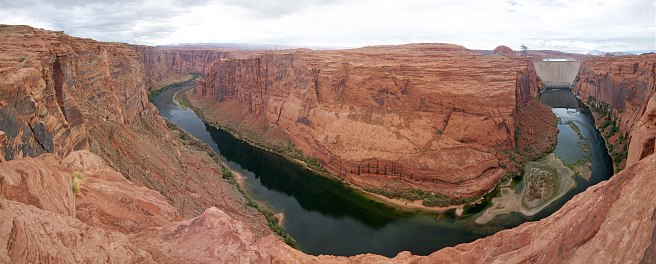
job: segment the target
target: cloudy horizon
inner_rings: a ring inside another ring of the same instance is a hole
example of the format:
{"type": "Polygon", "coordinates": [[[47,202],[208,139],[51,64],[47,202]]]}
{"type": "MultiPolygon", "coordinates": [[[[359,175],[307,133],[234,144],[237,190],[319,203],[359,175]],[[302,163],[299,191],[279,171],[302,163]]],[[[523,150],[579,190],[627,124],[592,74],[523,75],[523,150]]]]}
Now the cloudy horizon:
{"type": "Polygon", "coordinates": [[[656,50],[656,6],[653,0],[605,1],[584,0],[558,1],[520,0],[441,1],[420,0],[402,1],[289,0],[275,1],[241,0],[130,0],[103,1],[57,0],[53,1],[37,0],[0,0],[0,24],[23,24],[50,30],[63,31],[71,36],[146,45],[167,45],[185,43],[242,43],[305,46],[359,47],[371,45],[434,42],[458,44],[471,49],[492,49],[501,44],[519,51],[521,44],[535,50],[547,49],[564,51],[579,50],[627,51],[632,50],[656,50]]]}

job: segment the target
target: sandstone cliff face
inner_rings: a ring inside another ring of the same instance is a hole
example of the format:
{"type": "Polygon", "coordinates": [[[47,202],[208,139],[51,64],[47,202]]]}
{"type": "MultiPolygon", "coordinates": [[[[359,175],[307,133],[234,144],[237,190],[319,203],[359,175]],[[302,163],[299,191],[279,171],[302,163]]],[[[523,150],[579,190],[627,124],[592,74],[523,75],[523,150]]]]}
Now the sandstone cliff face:
{"type": "Polygon", "coordinates": [[[171,130],[159,116],[156,108],[148,102],[147,91],[153,83],[166,84],[160,78],[179,77],[188,70],[185,63],[176,52],[119,43],[105,43],[71,37],[59,32],[54,32],[23,26],[0,26],[0,147],[3,160],[11,160],[23,157],[35,157],[43,153],[52,153],[62,159],[77,150],[90,150],[100,156],[112,167],[134,182],[163,194],[184,218],[202,214],[207,207],[216,206],[225,210],[233,217],[245,222],[259,237],[271,234],[264,218],[244,204],[243,197],[230,185],[218,176],[222,169],[196,143],[179,138],[180,132],[171,130]]]}
{"type": "Polygon", "coordinates": [[[181,47],[170,47],[172,48],[167,48],[159,49],[177,53],[181,60],[185,62],[185,66],[188,72],[206,74],[213,62],[222,59],[230,58],[233,54],[241,52],[239,51],[217,50],[215,49],[196,49],[192,47],[183,48],[181,47]]]}
{"type": "MultiPolygon", "coordinates": [[[[640,105],[636,91],[625,88],[627,101],[614,106],[624,105],[621,115],[631,135],[630,157],[638,159],[624,171],[576,196],[555,214],[538,222],[529,223],[474,242],[444,249],[424,257],[401,252],[394,259],[368,254],[351,257],[309,256],[287,246],[274,236],[253,227],[261,215],[243,208],[244,201],[232,195],[234,191],[215,179],[220,170],[194,141],[180,139],[178,130],[167,128],[152,107],[145,102],[146,76],[133,49],[127,46],[75,39],[62,34],[29,28],[0,26],[0,128],[0,141],[7,161],[0,162],[0,256],[1,263],[68,263],[97,262],[186,263],[190,262],[315,263],[590,263],[656,263],[656,197],[653,186],[656,157],[653,152],[656,110],[653,88],[653,72],[634,76],[621,82],[646,81],[649,91],[640,105]],[[71,190],[72,171],[79,171],[85,176],[80,182],[80,192],[76,194],[71,190]],[[74,151],[79,144],[96,151],[97,155],[85,150],[74,151]],[[153,191],[142,186],[149,184],[160,189],[153,191]],[[182,221],[180,216],[198,215],[182,221]],[[106,63],[117,63],[112,67],[102,67],[106,63]],[[108,71],[115,81],[105,78],[108,71]],[[95,66],[83,66],[85,61],[95,66]]],[[[315,99],[302,97],[312,108],[296,123],[307,132],[316,123],[315,109],[337,109],[325,115],[335,120],[345,113],[355,113],[343,121],[348,126],[374,127],[388,115],[411,124],[425,115],[435,118],[435,112],[457,112],[461,115],[486,109],[472,109],[462,112],[440,108],[436,98],[416,84],[421,69],[409,70],[400,64],[387,79],[359,79],[346,73],[382,71],[361,61],[369,55],[356,52],[348,55],[359,59],[320,70],[325,74],[345,66],[342,96],[323,93],[321,82],[334,83],[330,76],[319,76],[315,99]],[[397,86],[385,82],[409,79],[406,93],[421,91],[429,94],[417,99],[394,90],[388,94],[375,89],[353,90],[353,83],[373,83],[391,89],[397,86]],[[398,106],[420,113],[420,117],[407,118],[398,106]],[[352,108],[338,105],[342,102],[360,102],[352,108]],[[434,100],[422,103],[424,97],[434,100]]],[[[271,59],[263,61],[275,74],[265,86],[268,90],[251,92],[239,86],[224,94],[224,102],[243,107],[243,101],[235,99],[236,95],[249,99],[246,111],[231,114],[249,116],[259,109],[261,117],[270,117],[270,97],[278,98],[292,109],[307,110],[286,94],[305,94],[291,83],[275,84],[275,80],[286,80],[288,74],[309,73],[303,69],[283,70],[295,63],[307,64],[314,55],[303,57],[303,52],[271,54],[271,59]],[[281,61],[282,66],[275,66],[273,61],[281,61]]],[[[465,143],[452,138],[447,127],[450,122],[443,123],[443,139],[463,148],[493,148],[495,143],[488,138],[465,143]]],[[[509,89],[515,103],[513,109],[498,112],[512,117],[533,92],[521,89],[509,89]]],[[[512,88],[532,86],[531,67],[520,64],[512,88]]],[[[475,99],[476,94],[452,87],[445,91],[436,89],[451,98],[451,108],[465,95],[475,99]]],[[[652,54],[638,57],[616,57],[610,64],[632,62],[654,61],[652,54]]],[[[590,81],[601,76],[598,69],[578,91],[591,93],[594,87],[590,81]]],[[[296,116],[279,109],[280,123],[291,123],[296,116]]],[[[426,68],[441,73],[428,80],[435,84],[438,77],[450,77],[448,69],[426,68]]],[[[472,78],[458,76],[467,84],[481,78],[474,70],[472,78]]],[[[507,95],[505,84],[489,96],[507,95]]],[[[619,71],[612,71],[603,79],[618,80],[619,71]]],[[[396,129],[400,138],[407,137],[407,126],[396,129]]],[[[224,78],[251,74],[242,70],[224,78]]],[[[218,75],[208,75],[208,82],[221,80],[218,75]]],[[[218,97],[215,89],[200,90],[218,97]]],[[[395,55],[381,53],[388,58],[403,61],[395,55]]],[[[600,89],[596,98],[610,92],[600,89]]],[[[432,54],[436,59],[450,54],[432,54]]],[[[624,86],[608,85],[609,90],[624,86]]],[[[250,58],[244,58],[242,64],[247,65],[250,58]]],[[[450,104],[442,99],[441,106],[450,104]]],[[[606,98],[608,105],[615,101],[606,98]]]]}
{"type": "MultiPolygon", "coordinates": [[[[427,256],[415,256],[407,252],[402,252],[392,259],[371,254],[358,255],[353,257],[317,256],[308,256],[268,237],[253,243],[249,234],[240,233],[244,243],[250,246],[236,247],[231,244],[228,256],[211,248],[200,246],[193,248],[199,251],[202,260],[209,259],[236,260],[256,263],[262,260],[252,257],[255,251],[261,256],[290,263],[588,263],[592,261],[596,263],[653,263],[656,259],[656,210],[652,207],[656,200],[653,189],[653,172],[656,167],[656,155],[652,155],[616,175],[610,180],[597,185],[576,196],[556,213],[540,221],[527,223],[515,228],[502,231],[492,236],[451,248],[446,248],[427,256]]],[[[203,241],[217,226],[206,219],[198,217],[195,224],[183,224],[181,235],[190,241],[203,241]]],[[[184,259],[181,253],[170,250],[166,257],[184,259]]],[[[205,215],[217,215],[215,211],[208,210],[205,215]]]]}
{"type": "MultiPolygon", "coordinates": [[[[24,194],[19,196],[5,195],[0,199],[1,242],[6,245],[0,253],[0,261],[4,263],[69,263],[92,262],[132,262],[152,259],[148,253],[133,246],[125,235],[89,225],[75,218],[76,214],[76,199],[71,187],[72,177],[69,168],[72,164],[59,158],[52,154],[44,154],[36,158],[23,158],[1,163],[3,190],[20,190],[24,194]],[[27,183],[18,184],[21,180],[27,183]],[[39,180],[38,184],[30,183],[39,180]]],[[[86,151],[73,156],[89,156],[93,159],[100,159],[86,151]]],[[[82,191],[90,191],[93,187],[85,186],[86,180],[82,179],[82,191]]],[[[136,185],[132,184],[132,191],[141,191],[136,185]]],[[[113,185],[114,181],[104,181],[104,185],[113,185]]],[[[92,164],[84,173],[92,173],[92,164]]],[[[99,177],[88,175],[87,179],[99,177]]],[[[132,201],[132,197],[128,196],[124,198],[132,201]]],[[[102,191],[102,186],[95,190],[102,191]]],[[[106,193],[110,197],[114,194],[106,193]]]]}
{"type": "MultiPolygon", "coordinates": [[[[651,53],[637,56],[594,57],[582,60],[579,75],[579,81],[576,86],[575,90],[584,101],[588,101],[604,110],[612,113],[611,118],[618,119],[619,131],[624,138],[629,137],[628,156],[626,166],[632,164],[654,152],[654,138],[656,138],[656,130],[654,130],[655,118],[653,98],[656,80],[656,54],[651,53]]],[[[617,138],[606,139],[615,142],[617,138]]]]}
{"type": "Polygon", "coordinates": [[[3,160],[7,160],[27,156],[36,156],[42,153],[55,153],[61,157],[75,150],[88,148],[88,141],[85,131],[85,122],[82,117],[81,108],[72,95],[72,83],[67,81],[63,68],[71,67],[68,63],[68,55],[74,53],[74,47],[61,45],[68,37],[59,33],[33,29],[29,27],[4,27],[0,29],[3,39],[0,56],[0,124],[4,133],[2,151],[3,160]]]}
{"type": "Polygon", "coordinates": [[[404,251],[392,258],[368,254],[351,257],[309,256],[286,245],[273,235],[259,238],[243,224],[217,208],[211,207],[198,217],[180,221],[175,210],[160,193],[135,185],[113,170],[99,157],[87,151],[76,151],[63,160],[52,154],[44,154],[36,158],[21,158],[0,164],[3,186],[12,186],[30,194],[30,199],[14,196],[0,196],[0,243],[7,246],[0,249],[0,261],[10,263],[44,262],[63,263],[95,262],[194,263],[202,262],[279,263],[540,263],[588,263],[591,259],[598,263],[653,263],[655,255],[656,214],[653,205],[656,201],[653,189],[653,172],[656,168],[656,155],[650,155],[607,181],[592,187],[575,197],[556,213],[538,222],[526,223],[516,228],[502,231],[490,237],[438,251],[428,256],[416,256],[404,251]],[[72,170],[80,171],[85,176],[80,182],[80,193],[74,194],[70,187],[72,170]],[[41,180],[41,186],[11,184],[20,178],[41,180]],[[44,187],[48,192],[33,190],[44,187]]]}
{"type": "Polygon", "coordinates": [[[147,90],[156,90],[168,85],[189,79],[187,73],[196,73],[205,74],[213,62],[217,60],[227,58],[231,56],[231,52],[219,50],[184,48],[165,48],[165,49],[146,46],[129,45],[135,52],[144,73],[145,83],[148,85],[147,90]]]}
{"type": "MultiPolygon", "coordinates": [[[[258,53],[215,62],[204,80],[198,82],[194,92],[199,104],[213,109],[210,118],[239,130],[241,125],[266,137],[279,130],[306,155],[315,158],[333,173],[361,186],[380,188],[395,180],[411,186],[437,191],[454,196],[479,194],[490,189],[505,172],[498,165],[504,162],[498,152],[504,149],[513,150],[517,113],[537,91],[536,75],[530,60],[514,57],[495,56],[491,57],[461,51],[461,46],[416,44],[396,47],[370,47],[359,50],[331,51],[314,51],[302,50],[258,53]]],[[[286,145],[284,136],[269,141],[286,145]]]]}
{"type": "Polygon", "coordinates": [[[504,45],[499,45],[501,46],[497,46],[492,52],[498,54],[503,54],[514,55],[514,51],[510,48],[504,45]]]}

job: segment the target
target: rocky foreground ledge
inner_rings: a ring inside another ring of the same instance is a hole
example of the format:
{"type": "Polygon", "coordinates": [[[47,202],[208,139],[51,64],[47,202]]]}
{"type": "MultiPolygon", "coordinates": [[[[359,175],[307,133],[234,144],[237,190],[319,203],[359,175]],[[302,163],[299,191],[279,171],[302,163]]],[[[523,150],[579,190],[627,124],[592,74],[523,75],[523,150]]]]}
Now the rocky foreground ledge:
{"type": "Polygon", "coordinates": [[[238,192],[219,176],[221,169],[199,145],[182,137],[179,131],[167,127],[147,98],[147,90],[160,87],[189,71],[205,69],[213,59],[226,57],[228,53],[189,50],[175,51],[74,38],[61,33],[21,26],[0,25],[0,171],[0,263],[11,263],[355,263],[652,263],[656,262],[656,210],[654,135],[656,128],[656,114],[654,54],[606,60],[607,64],[596,64],[581,82],[580,91],[615,107],[614,114],[633,115],[619,127],[629,136],[628,165],[622,172],[576,196],[555,214],[538,222],[527,223],[474,242],[440,250],[428,256],[415,256],[405,251],[392,258],[368,254],[351,257],[309,256],[286,245],[268,229],[263,216],[247,206],[238,192]],[[614,90],[641,91],[635,87],[644,88],[636,102],[634,110],[630,107],[622,108],[620,101],[610,101],[602,95],[624,94],[614,90]],[[615,86],[602,81],[605,75],[623,85],[615,86]],[[72,191],[75,180],[79,191],[72,191]],[[629,75],[624,75],[626,69],[632,69],[629,75]]]}
{"type": "Polygon", "coordinates": [[[0,249],[0,263],[96,263],[100,262],[123,263],[386,263],[588,263],[592,258],[597,263],[653,263],[656,259],[656,241],[653,237],[656,225],[656,193],[653,187],[653,173],[656,169],[656,156],[652,155],[621,172],[608,181],[599,184],[576,196],[554,215],[537,222],[526,223],[516,228],[502,231],[490,237],[438,251],[428,256],[415,256],[405,251],[392,258],[369,254],[351,257],[319,256],[307,255],[286,245],[273,234],[259,239],[243,224],[213,206],[197,217],[181,221],[174,208],[157,192],[135,185],[113,170],[99,157],[87,151],[75,151],[63,160],[51,154],[44,154],[36,158],[21,158],[0,164],[2,191],[0,198],[0,243],[7,246],[0,249]],[[70,187],[74,170],[85,176],[79,182],[79,193],[75,194],[70,187]]]}

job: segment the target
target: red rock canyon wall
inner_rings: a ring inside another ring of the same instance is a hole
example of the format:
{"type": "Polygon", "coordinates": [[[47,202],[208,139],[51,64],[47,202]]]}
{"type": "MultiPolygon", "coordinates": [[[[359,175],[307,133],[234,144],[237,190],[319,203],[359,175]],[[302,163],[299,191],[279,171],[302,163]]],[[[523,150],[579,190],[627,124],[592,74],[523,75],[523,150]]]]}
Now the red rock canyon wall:
{"type": "Polygon", "coordinates": [[[261,52],[215,62],[204,80],[197,83],[195,94],[210,106],[216,119],[239,131],[240,125],[260,133],[265,138],[275,130],[282,130],[285,136],[308,156],[315,158],[332,173],[360,186],[379,188],[398,179],[407,186],[417,187],[455,196],[480,194],[490,189],[503,176],[504,171],[498,164],[507,162],[499,153],[503,149],[514,150],[517,112],[537,93],[537,77],[530,60],[524,58],[500,56],[485,56],[463,50],[461,46],[438,44],[414,44],[392,48],[387,46],[341,51],[315,51],[305,50],[261,52]]]}
{"type": "MultiPolygon", "coordinates": [[[[656,102],[653,102],[656,82],[656,54],[651,53],[636,56],[595,57],[582,60],[579,75],[579,80],[574,90],[585,102],[589,99],[593,104],[606,110],[612,112],[612,118],[617,120],[620,133],[629,139],[627,166],[633,164],[654,152],[654,138],[656,138],[656,114],[655,110],[656,102]]],[[[616,141],[617,139],[612,138],[607,140],[616,141]]]]}

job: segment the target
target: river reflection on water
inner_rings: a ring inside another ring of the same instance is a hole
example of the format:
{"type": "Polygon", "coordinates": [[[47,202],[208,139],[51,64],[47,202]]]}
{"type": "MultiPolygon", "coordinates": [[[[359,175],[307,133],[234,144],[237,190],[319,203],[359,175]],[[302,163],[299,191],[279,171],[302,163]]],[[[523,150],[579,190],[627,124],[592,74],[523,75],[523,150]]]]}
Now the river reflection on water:
{"type": "MultiPolygon", "coordinates": [[[[580,128],[581,134],[589,143],[589,154],[571,153],[568,144],[560,145],[560,133],[556,154],[569,160],[577,155],[590,155],[591,178],[589,182],[576,177],[576,187],[565,193],[559,198],[545,206],[541,211],[530,216],[514,212],[499,215],[480,225],[476,221],[491,205],[492,197],[502,193],[499,189],[490,194],[481,205],[467,207],[464,217],[455,217],[453,210],[443,214],[407,212],[398,210],[372,200],[338,181],[318,175],[298,164],[276,154],[270,153],[234,138],[229,133],[204,124],[191,110],[181,109],[171,102],[174,93],[189,86],[185,85],[166,90],[153,100],[161,115],[212,147],[229,167],[246,177],[244,187],[248,193],[274,211],[285,213],[284,226],[305,253],[316,255],[325,254],[349,256],[366,253],[372,253],[392,257],[405,250],[420,255],[427,255],[442,248],[472,241],[518,225],[524,222],[538,220],[553,213],[576,194],[597,183],[610,177],[612,166],[599,132],[595,130],[590,117],[577,111],[553,109],[565,123],[571,120],[580,128]]],[[[515,179],[515,185],[523,179],[515,179]]]]}

